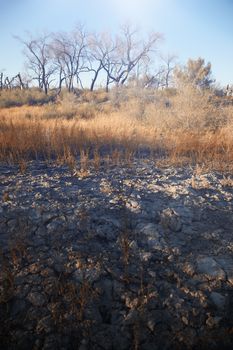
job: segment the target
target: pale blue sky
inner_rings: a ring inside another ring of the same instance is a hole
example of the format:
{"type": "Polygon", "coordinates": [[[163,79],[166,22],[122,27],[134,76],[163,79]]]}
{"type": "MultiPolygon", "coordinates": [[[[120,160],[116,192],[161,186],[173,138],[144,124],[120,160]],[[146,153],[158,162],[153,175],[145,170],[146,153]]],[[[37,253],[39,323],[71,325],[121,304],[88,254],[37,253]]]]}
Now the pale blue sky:
{"type": "Polygon", "coordinates": [[[29,31],[35,34],[45,31],[69,30],[73,28],[76,23],[81,22],[86,24],[87,29],[99,31],[107,30],[116,32],[120,24],[129,21],[138,25],[145,31],[153,30],[163,33],[165,38],[164,42],[160,44],[160,49],[164,54],[168,53],[177,55],[180,63],[185,63],[189,57],[196,58],[200,56],[212,63],[213,76],[222,84],[233,83],[233,0],[0,0],[0,70],[5,69],[9,75],[22,71],[24,59],[20,44],[13,39],[13,35],[24,36],[25,31],[29,31]]]}

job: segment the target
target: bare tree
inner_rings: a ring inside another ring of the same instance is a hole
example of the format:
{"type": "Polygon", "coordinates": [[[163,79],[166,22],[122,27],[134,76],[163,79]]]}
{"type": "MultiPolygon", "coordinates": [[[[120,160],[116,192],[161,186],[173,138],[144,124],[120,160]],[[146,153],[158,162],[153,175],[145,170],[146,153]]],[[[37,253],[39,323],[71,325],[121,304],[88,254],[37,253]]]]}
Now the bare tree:
{"type": "MultiPolygon", "coordinates": [[[[156,51],[156,46],[161,37],[160,33],[151,33],[146,37],[140,36],[138,30],[129,25],[125,25],[121,29],[120,35],[113,36],[108,33],[93,34],[91,35],[87,33],[83,25],[78,25],[70,32],[60,32],[33,38],[30,34],[28,39],[16,38],[24,45],[24,52],[27,59],[26,65],[31,77],[31,82],[36,81],[39,87],[47,94],[51,84],[56,82],[60,91],[64,83],[69,92],[74,90],[76,86],[83,86],[82,81],[82,74],[87,73],[91,76],[91,80],[90,91],[94,90],[97,80],[101,76],[100,72],[104,72],[106,79],[106,91],[111,83],[115,83],[117,86],[125,84],[130,77],[137,71],[137,79],[141,74],[140,70],[143,65],[151,63],[151,59],[152,53],[156,51]]],[[[5,85],[10,86],[8,79],[5,84],[1,75],[1,86],[5,85]]],[[[23,88],[23,81],[20,75],[18,77],[19,85],[23,88]]]]}
{"type": "Polygon", "coordinates": [[[145,74],[141,79],[141,83],[144,88],[151,88],[158,89],[162,87],[163,85],[163,81],[164,71],[163,67],[159,67],[157,71],[155,73],[151,74],[145,73],[145,74]]]}
{"type": "Polygon", "coordinates": [[[52,63],[51,56],[50,39],[50,35],[45,34],[37,38],[32,38],[31,36],[26,40],[16,37],[24,46],[24,52],[27,59],[26,65],[28,69],[33,74],[32,79],[38,81],[38,87],[44,90],[47,95],[49,87],[51,81],[51,77],[54,73],[56,68],[52,63]]]}
{"type": "Polygon", "coordinates": [[[52,46],[53,56],[55,64],[59,69],[59,88],[61,88],[62,83],[64,80],[69,91],[73,91],[75,84],[75,78],[77,85],[82,85],[80,74],[85,71],[85,64],[87,60],[87,34],[84,27],[82,25],[78,25],[72,32],[68,33],[58,33],[54,34],[52,46]]]}
{"type": "MultiPolygon", "coordinates": [[[[87,57],[88,61],[88,66],[86,67],[86,71],[89,72],[93,73],[93,76],[91,82],[90,90],[93,91],[94,89],[95,84],[99,76],[100,71],[104,70],[104,68],[107,64],[107,58],[115,49],[116,48],[114,43],[111,37],[108,33],[104,33],[96,34],[96,33],[89,36],[88,45],[87,57]]],[[[107,79],[106,86],[108,87],[109,83],[110,85],[110,80],[107,75],[107,79]]]]}
{"type": "Polygon", "coordinates": [[[16,77],[18,80],[19,86],[21,90],[24,89],[25,85],[24,87],[24,83],[20,73],[18,73],[16,77]]]}
{"type": "Polygon", "coordinates": [[[22,90],[22,89],[26,88],[27,85],[20,73],[14,76],[9,78],[9,76],[4,76],[4,74],[2,71],[0,74],[0,90],[6,89],[10,89],[19,88],[22,90]]]}
{"type": "Polygon", "coordinates": [[[4,85],[5,89],[11,89],[11,82],[12,82],[7,75],[4,80],[4,85]]]}
{"type": "Polygon", "coordinates": [[[174,55],[169,54],[165,55],[162,55],[160,56],[163,64],[161,68],[162,72],[162,86],[166,88],[169,88],[171,84],[172,80],[172,74],[175,68],[175,64],[177,57],[174,55]]]}
{"type": "Polygon", "coordinates": [[[115,49],[106,55],[104,64],[104,68],[107,73],[108,77],[118,85],[122,85],[126,82],[130,75],[134,70],[139,63],[144,60],[149,60],[149,56],[155,49],[158,42],[161,38],[161,34],[157,33],[151,33],[146,39],[140,38],[142,39],[138,39],[139,33],[137,29],[133,28],[129,25],[126,25],[121,28],[121,35],[115,38],[115,49]]]}
{"type": "Polygon", "coordinates": [[[3,77],[4,76],[2,71],[0,74],[0,90],[2,90],[4,88],[3,77]]]}
{"type": "Polygon", "coordinates": [[[7,75],[4,80],[4,88],[7,89],[11,89],[13,88],[13,84],[15,77],[9,78],[7,75]]]}

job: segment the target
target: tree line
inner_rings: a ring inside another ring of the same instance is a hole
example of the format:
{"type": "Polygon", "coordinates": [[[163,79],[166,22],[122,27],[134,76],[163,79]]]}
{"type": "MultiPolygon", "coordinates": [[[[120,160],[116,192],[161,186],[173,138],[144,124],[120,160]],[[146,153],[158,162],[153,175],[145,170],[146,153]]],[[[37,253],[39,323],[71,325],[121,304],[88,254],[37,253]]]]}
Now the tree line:
{"type": "Polygon", "coordinates": [[[108,32],[98,33],[91,33],[87,31],[84,25],[78,24],[72,31],[65,32],[48,33],[35,37],[28,33],[27,38],[15,37],[22,45],[25,59],[26,74],[18,74],[11,78],[0,72],[0,89],[10,89],[17,86],[22,89],[37,85],[46,95],[51,88],[56,88],[59,93],[64,86],[70,93],[78,88],[86,87],[86,81],[90,81],[89,88],[92,92],[100,82],[108,92],[111,83],[118,87],[133,82],[145,88],[169,88],[175,80],[184,83],[190,82],[202,88],[209,87],[213,81],[211,77],[211,63],[205,64],[204,59],[189,60],[186,66],[182,67],[176,66],[176,57],[172,55],[161,56],[158,48],[162,38],[162,34],[153,31],[145,35],[136,28],[130,25],[121,26],[119,32],[114,35],[108,32]],[[160,57],[160,65],[156,66],[154,61],[160,57]]]}

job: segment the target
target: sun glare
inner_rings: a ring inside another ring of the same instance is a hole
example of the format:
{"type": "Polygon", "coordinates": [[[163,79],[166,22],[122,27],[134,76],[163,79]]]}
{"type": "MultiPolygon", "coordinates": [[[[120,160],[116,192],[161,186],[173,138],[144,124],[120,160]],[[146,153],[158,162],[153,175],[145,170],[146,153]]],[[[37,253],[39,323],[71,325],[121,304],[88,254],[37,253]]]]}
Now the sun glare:
{"type": "Polygon", "coordinates": [[[149,14],[150,8],[152,4],[152,0],[112,0],[112,5],[113,3],[114,10],[118,16],[122,19],[127,19],[139,21],[148,14],[149,14]]]}

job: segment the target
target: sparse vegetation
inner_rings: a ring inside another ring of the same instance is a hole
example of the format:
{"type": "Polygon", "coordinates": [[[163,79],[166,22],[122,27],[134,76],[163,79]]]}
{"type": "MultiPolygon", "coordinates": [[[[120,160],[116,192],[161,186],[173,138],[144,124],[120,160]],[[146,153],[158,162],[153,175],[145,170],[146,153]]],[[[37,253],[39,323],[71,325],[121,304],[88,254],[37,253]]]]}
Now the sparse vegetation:
{"type": "Polygon", "coordinates": [[[46,95],[39,89],[33,88],[29,88],[31,89],[19,90],[21,89],[5,90],[1,90],[0,88],[0,108],[6,108],[27,105],[31,106],[32,105],[39,105],[48,104],[48,103],[53,101],[54,99],[55,94],[51,92],[47,95],[46,95]]]}
{"type": "Polygon", "coordinates": [[[233,159],[232,154],[233,145],[232,132],[233,125],[232,120],[233,109],[232,105],[217,104],[211,90],[199,90],[189,86],[174,92],[169,90],[159,91],[123,87],[109,93],[108,101],[103,102],[103,94],[101,90],[99,99],[97,91],[94,92],[94,100],[90,102],[90,96],[85,92],[78,97],[72,94],[63,94],[54,104],[43,106],[23,106],[0,110],[0,161],[18,162],[22,174],[26,169],[27,160],[36,159],[61,159],[74,169],[76,160],[80,159],[82,170],[86,170],[89,158],[98,168],[98,163],[109,155],[113,162],[116,157],[130,161],[133,154],[155,154],[157,158],[168,159],[172,162],[207,163],[218,168],[231,168],[233,159]]]}

